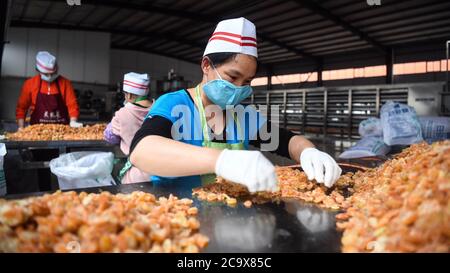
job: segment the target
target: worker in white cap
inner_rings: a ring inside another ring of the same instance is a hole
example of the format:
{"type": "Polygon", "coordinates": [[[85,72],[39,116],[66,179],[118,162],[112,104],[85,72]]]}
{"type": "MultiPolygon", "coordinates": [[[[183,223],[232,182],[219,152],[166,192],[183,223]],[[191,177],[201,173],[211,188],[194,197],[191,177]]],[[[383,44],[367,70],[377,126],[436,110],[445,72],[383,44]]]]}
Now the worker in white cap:
{"type": "MultiPolygon", "coordinates": [[[[124,75],[123,86],[123,91],[125,99],[124,106],[115,113],[113,119],[107,126],[104,132],[104,137],[107,142],[120,145],[120,149],[125,155],[129,155],[129,150],[133,137],[142,124],[149,111],[152,104],[148,96],[150,79],[147,74],[140,74],[131,72],[124,75]]],[[[119,174],[122,183],[124,184],[140,182],[145,182],[149,180],[149,174],[145,173],[134,167],[128,162],[119,174]]]]}
{"type": "MultiPolygon", "coordinates": [[[[255,76],[257,68],[257,42],[255,25],[243,17],[222,21],[218,24],[207,45],[201,63],[203,79],[196,87],[163,95],[156,101],[141,128],[136,134],[131,145],[130,162],[145,172],[154,174],[151,179],[154,185],[166,185],[174,183],[180,187],[194,187],[214,181],[214,175],[220,176],[228,180],[245,185],[250,192],[263,191],[273,191],[278,189],[275,167],[260,151],[247,151],[249,144],[261,148],[264,141],[260,136],[261,127],[270,123],[265,117],[254,110],[245,119],[245,115],[208,115],[208,109],[214,106],[227,112],[230,107],[236,109],[241,102],[252,94],[251,81],[255,76]]],[[[300,162],[309,179],[313,179],[330,187],[340,176],[341,170],[332,157],[316,149],[313,144],[304,137],[274,126],[268,127],[279,131],[279,145],[273,152],[300,162]]]]}
{"type": "Polygon", "coordinates": [[[83,125],[77,121],[79,114],[79,110],[76,96],[71,83],[68,79],[62,76],[58,75],[58,68],[56,58],[48,52],[44,51],[39,51],[36,56],[36,70],[40,73],[26,80],[22,88],[16,109],[16,118],[19,128],[24,128],[25,118],[29,110],[31,114],[30,119],[30,124],[42,123],[47,124],[51,123],[68,124],[73,127],[80,127],[83,125]]]}

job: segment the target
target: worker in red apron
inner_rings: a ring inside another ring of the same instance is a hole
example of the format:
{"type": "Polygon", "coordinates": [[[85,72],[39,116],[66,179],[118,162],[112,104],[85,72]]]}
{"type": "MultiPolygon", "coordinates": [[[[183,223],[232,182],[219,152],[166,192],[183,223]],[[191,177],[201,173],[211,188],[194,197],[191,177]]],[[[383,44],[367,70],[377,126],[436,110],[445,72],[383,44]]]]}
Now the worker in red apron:
{"type": "Polygon", "coordinates": [[[80,127],[83,125],[77,121],[79,114],[78,104],[76,98],[71,82],[63,76],[59,76],[57,72],[57,67],[56,58],[48,52],[43,51],[36,54],[36,68],[39,74],[26,80],[22,88],[16,109],[16,117],[19,128],[23,128],[25,123],[25,118],[29,110],[31,114],[30,119],[30,124],[66,124],[72,127],[80,127]]]}
{"type": "MultiPolygon", "coordinates": [[[[46,51],[37,52],[36,59],[36,69],[39,73],[25,81],[16,108],[16,118],[19,129],[25,127],[25,119],[27,113],[31,113],[29,122],[31,125],[36,124],[66,124],[72,127],[82,127],[82,124],[77,121],[79,114],[79,109],[75,93],[72,86],[71,81],[62,76],[58,75],[58,69],[55,57],[46,51]]],[[[46,149],[44,150],[36,149],[31,151],[33,159],[38,162],[44,162],[58,157],[59,153],[58,149],[46,149]]],[[[39,191],[46,191],[51,190],[51,175],[49,169],[38,169],[37,172],[39,191]]]]}

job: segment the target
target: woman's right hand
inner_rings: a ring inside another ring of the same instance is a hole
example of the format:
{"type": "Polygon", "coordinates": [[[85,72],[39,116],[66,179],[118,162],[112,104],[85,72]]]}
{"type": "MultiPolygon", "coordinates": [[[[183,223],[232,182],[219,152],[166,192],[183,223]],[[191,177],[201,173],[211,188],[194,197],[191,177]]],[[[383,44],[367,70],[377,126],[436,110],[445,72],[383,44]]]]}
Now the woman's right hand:
{"type": "Polygon", "coordinates": [[[215,169],[215,173],[219,176],[227,180],[245,185],[250,192],[263,191],[274,191],[278,190],[278,183],[274,166],[261,152],[257,151],[231,150],[225,149],[220,154],[216,162],[215,169]]]}

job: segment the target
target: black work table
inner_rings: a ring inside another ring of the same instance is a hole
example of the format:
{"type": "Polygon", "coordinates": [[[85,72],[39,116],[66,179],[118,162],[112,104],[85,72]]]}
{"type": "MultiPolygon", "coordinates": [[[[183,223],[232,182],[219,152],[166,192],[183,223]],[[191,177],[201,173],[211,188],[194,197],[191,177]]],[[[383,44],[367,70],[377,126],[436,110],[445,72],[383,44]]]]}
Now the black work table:
{"type": "Polygon", "coordinates": [[[81,151],[100,151],[113,152],[116,158],[125,158],[118,145],[112,145],[103,140],[66,140],[44,141],[26,141],[0,140],[0,143],[4,143],[7,150],[7,154],[5,158],[5,173],[7,177],[8,191],[15,193],[22,192],[30,192],[29,188],[39,187],[33,191],[39,190],[44,191],[52,189],[57,189],[56,184],[56,177],[52,177],[49,168],[49,161],[65,153],[81,151]],[[25,173],[27,178],[22,179],[25,173]],[[13,183],[8,181],[14,181],[14,185],[13,183]],[[40,184],[35,186],[33,184],[40,184]]]}
{"type": "Polygon", "coordinates": [[[96,147],[105,148],[111,148],[115,146],[115,145],[110,144],[103,140],[67,140],[45,141],[21,141],[5,140],[1,140],[0,143],[4,143],[7,149],[15,150],[18,149],[59,149],[60,153],[66,153],[67,149],[74,148],[98,148],[96,147]]]}
{"type": "MultiPolygon", "coordinates": [[[[201,232],[210,238],[209,246],[203,251],[208,252],[257,252],[261,253],[280,252],[339,252],[341,233],[335,229],[335,218],[336,212],[321,209],[312,205],[295,201],[286,201],[279,204],[269,203],[245,208],[240,201],[236,207],[230,207],[221,203],[209,203],[205,201],[201,201],[191,196],[191,190],[182,190],[168,186],[154,186],[149,182],[144,183],[130,184],[123,185],[75,190],[79,192],[84,191],[98,193],[102,191],[108,191],[112,193],[129,193],[135,191],[141,191],[153,193],[157,196],[167,196],[173,194],[180,198],[190,198],[194,200],[194,206],[199,209],[198,217],[201,223],[201,232]]],[[[42,195],[44,193],[31,193],[33,194],[10,195],[5,198],[11,199],[42,195]]]]}

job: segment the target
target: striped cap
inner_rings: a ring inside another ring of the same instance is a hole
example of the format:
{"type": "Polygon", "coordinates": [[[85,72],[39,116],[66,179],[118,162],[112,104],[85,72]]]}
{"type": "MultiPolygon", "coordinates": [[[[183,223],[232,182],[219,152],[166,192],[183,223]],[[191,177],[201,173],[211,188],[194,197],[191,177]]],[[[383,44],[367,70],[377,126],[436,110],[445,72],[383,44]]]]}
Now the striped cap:
{"type": "Polygon", "coordinates": [[[241,18],[230,19],[219,22],[207,45],[203,56],[213,53],[222,53],[226,52],[247,54],[252,56],[257,57],[257,49],[256,28],[254,24],[245,18],[241,17],[241,18]]]}
{"type": "Polygon", "coordinates": [[[148,85],[149,85],[150,80],[148,74],[140,74],[132,72],[131,72],[124,75],[123,87],[123,91],[137,95],[142,96],[147,95],[149,91],[148,85]]]}
{"type": "Polygon", "coordinates": [[[42,73],[49,74],[56,72],[56,58],[48,52],[46,51],[41,51],[37,53],[36,58],[36,69],[42,73]]]}

